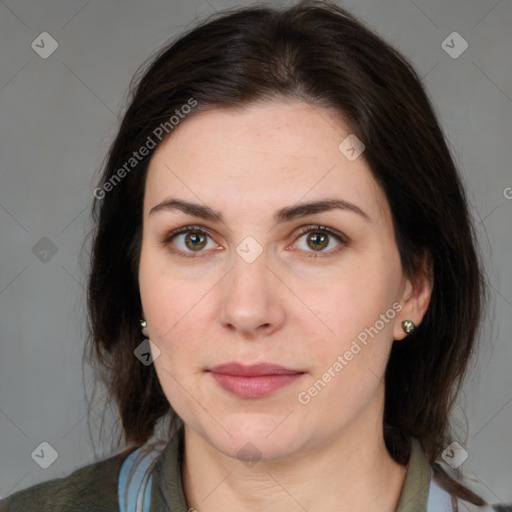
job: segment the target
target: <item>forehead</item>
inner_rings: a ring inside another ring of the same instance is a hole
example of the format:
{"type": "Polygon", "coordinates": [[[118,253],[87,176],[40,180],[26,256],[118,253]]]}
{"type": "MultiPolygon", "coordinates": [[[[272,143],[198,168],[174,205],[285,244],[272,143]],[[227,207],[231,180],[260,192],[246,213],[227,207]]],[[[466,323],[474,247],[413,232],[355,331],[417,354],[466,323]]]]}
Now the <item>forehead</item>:
{"type": "Polygon", "coordinates": [[[232,207],[275,207],[298,202],[302,199],[313,200],[333,195],[358,204],[377,217],[389,214],[387,202],[362,156],[351,162],[339,149],[340,143],[351,134],[349,126],[332,110],[302,102],[273,101],[255,104],[242,109],[217,109],[195,113],[181,122],[158,147],[150,162],[146,185],[145,212],[168,195],[179,196],[204,203],[217,209],[226,209],[226,198],[232,207]]]}

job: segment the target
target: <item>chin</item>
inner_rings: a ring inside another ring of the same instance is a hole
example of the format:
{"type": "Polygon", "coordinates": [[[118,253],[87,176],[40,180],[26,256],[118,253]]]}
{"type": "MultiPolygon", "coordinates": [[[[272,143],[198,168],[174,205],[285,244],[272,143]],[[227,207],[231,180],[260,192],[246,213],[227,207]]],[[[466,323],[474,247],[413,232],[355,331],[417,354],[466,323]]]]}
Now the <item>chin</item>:
{"type": "Polygon", "coordinates": [[[286,459],[303,447],[304,437],[299,426],[293,424],[293,420],[283,415],[278,418],[261,414],[246,414],[223,418],[222,427],[214,423],[200,429],[201,436],[217,450],[228,456],[242,460],[246,460],[249,465],[254,461],[261,460],[272,461],[286,459]]]}

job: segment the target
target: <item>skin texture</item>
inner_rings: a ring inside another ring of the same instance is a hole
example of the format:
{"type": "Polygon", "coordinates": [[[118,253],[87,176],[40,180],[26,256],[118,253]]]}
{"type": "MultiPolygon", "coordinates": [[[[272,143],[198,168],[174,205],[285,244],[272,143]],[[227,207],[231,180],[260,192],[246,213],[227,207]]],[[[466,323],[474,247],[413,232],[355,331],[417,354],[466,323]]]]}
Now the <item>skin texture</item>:
{"type": "Polygon", "coordinates": [[[412,280],[403,275],[388,204],[364,160],[364,154],[351,162],[337,148],[351,132],[348,126],[331,111],[304,103],[276,100],[237,110],[210,110],[185,119],[156,151],[149,166],[144,199],[143,236],[139,273],[141,298],[151,340],[162,352],[154,363],[161,385],[172,407],[185,423],[184,487],[188,505],[200,512],[224,510],[311,511],[371,510],[379,502],[379,511],[395,511],[407,469],[395,463],[386,451],[382,431],[385,368],[393,341],[405,337],[400,321],[408,319],[419,325],[428,305],[432,285],[421,275],[412,280]],[[232,360],[247,364],[270,362],[305,372],[298,380],[265,398],[249,399],[237,397],[220,388],[206,369],[232,360]],[[306,404],[299,402],[298,394],[307,390],[350,348],[357,335],[377,322],[394,304],[400,309],[356,355],[306,404]],[[348,209],[335,209],[276,224],[273,213],[284,207],[328,198],[349,201],[366,213],[369,219],[348,209]],[[171,197],[207,206],[223,214],[223,222],[202,219],[175,209],[150,210],[171,197]],[[173,229],[191,225],[205,228],[209,236],[199,238],[199,252],[181,233],[166,244],[164,240],[173,229]],[[320,249],[311,242],[317,232],[314,226],[301,235],[300,228],[320,224],[343,234],[344,242],[330,235],[320,249]],[[250,235],[264,251],[249,264],[235,250],[250,235]],[[259,460],[251,465],[241,460],[240,452],[252,451],[259,460]]]}

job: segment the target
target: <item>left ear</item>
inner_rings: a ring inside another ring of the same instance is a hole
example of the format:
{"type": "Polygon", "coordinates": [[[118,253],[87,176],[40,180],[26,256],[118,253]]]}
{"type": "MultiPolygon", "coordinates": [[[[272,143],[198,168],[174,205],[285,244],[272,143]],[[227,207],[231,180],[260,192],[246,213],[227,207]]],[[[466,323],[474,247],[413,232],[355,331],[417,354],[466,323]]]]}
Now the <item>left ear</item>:
{"type": "Polygon", "coordinates": [[[394,330],[394,340],[400,340],[408,336],[401,324],[403,320],[411,320],[417,327],[421,322],[424,315],[428,308],[430,302],[433,284],[433,275],[431,262],[429,257],[425,256],[417,267],[417,271],[413,277],[405,279],[405,287],[400,302],[402,308],[396,317],[396,322],[394,330]]]}

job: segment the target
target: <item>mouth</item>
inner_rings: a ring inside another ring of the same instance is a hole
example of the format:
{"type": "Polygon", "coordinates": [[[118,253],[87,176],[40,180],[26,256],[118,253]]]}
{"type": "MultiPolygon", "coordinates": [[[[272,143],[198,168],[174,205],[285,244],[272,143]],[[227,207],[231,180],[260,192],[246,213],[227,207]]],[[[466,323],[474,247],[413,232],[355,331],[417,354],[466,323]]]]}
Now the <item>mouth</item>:
{"type": "Polygon", "coordinates": [[[262,398],[268,396],[276,391],[285,387],[299,379],[306,373],[301,370],[288,368],[270,363],[262,363],[251,365],[246,365],[235,362],[218,365],[208,370],[215,382],[224,390],[241,398],[262,398]]]}

